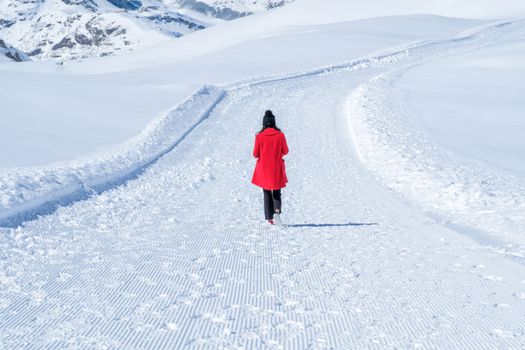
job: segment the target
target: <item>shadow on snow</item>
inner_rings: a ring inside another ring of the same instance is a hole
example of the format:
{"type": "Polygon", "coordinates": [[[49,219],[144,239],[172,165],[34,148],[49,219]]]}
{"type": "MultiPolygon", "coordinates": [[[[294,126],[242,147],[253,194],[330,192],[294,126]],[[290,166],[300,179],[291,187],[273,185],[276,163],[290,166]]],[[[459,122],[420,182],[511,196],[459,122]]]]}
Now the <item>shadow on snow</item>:
{"type": "Polygon", "coordinates": [[[290,227],[341,227],[362,226],[369,226],[378,225],[378,223],[355,223],[349,222],[351,223],[339,223],[341,224],[333,223],[317,223],[319,224],[314,223],[294,224],[290,224],[286,226],[290,227]]]}

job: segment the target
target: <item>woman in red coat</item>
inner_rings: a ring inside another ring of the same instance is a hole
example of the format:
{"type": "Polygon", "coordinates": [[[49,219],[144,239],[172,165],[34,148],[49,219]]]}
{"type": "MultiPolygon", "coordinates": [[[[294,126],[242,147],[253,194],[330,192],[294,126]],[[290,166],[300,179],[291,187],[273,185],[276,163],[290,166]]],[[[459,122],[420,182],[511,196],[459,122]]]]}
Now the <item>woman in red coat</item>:
{"type": "Polygon", "coordinates": [[[271,225],[276,223],[280,224],[281,203],[281,189],[286,186],[287,180],[283,156],[288,153],[288,148],[285,136],[276,125],[275,118],[271,110],[267,110],[263,118],[263,125],[262,129],[256,136],[253,154],[257,160],[256,165],[252,179],[252,183],[262,188],[264,193],[264,205],[265,217],[271,225]]]}

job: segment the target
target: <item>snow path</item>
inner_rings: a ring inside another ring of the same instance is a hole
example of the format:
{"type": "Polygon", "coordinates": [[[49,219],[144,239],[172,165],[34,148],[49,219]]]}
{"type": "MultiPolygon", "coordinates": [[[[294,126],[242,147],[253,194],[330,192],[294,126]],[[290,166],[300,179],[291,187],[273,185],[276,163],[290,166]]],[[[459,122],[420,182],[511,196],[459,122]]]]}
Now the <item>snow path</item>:
{"type": "Polygon", "coordinates": [[[134,180],[122,186],[64,208],[16,229],[0,229],[0,348],[128,348],[147,349],[170,348],[374,348],[469,348],[525,348],[525,268],[485,249],[482,245],[439,225],[388,192],[362,167],[348,131],[348,120],[344,106],[351,90],[393,67],[379,66],[361,70],[284,80],[233,90],[185,139],[134,180]],[[261,112],[271,107],[286,133],[291,151],[286,163],[291,182],[284,192],[284,220],[291,225],[286,231],[261,224],[262,192],[249,183],[254,162],[251,156],[254,129],[259,125],[261,112]]]}
{"type": "Polygon", "coordinates": [[[433,57],[464,53],[504,39],[509,35],[515,38],[523,28],[523,20],[499,22],[472,30],[450,39],[420,41],[389,50],[382,54],[307,71],[302,71],[271,77],[260,77],[229,84],[220,88],[209,86],[204,86],[163,116],[150,123],[143,132],[125,143],[108,149],[102,149],[70,162],[59,162],[45,166],[12,168],[0,170],[0,227],[16,227],[27,221],[53,212],[59,206],[65,206],[93,195],[121,185],[141,175],[143,170],[179,144],[194,128],[208,117],[210,110],[219,103],[229,91],[248,86],[255,86],[267,83],[350,70],[361,70],[376,66],[395,65],[405,66],[421,62],[433,57]]]}

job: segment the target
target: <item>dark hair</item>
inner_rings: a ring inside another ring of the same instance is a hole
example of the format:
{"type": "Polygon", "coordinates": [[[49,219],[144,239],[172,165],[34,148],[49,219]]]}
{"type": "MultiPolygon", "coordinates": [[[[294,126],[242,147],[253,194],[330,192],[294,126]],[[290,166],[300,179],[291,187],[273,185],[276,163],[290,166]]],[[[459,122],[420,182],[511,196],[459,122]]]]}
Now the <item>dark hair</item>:
{"type": "Polygon", "coordinates": [[[259,133],[262,132],[268,128],[271,128],[281,131],[276,125],[275,116],[274,116],[272,111],[271,110],[267,110],[264,115],[262,125],[263,123],[263,126],[259,133]]]}
{"type": "Polygon", "coordinates": [[[281,131],[280,128],[279,128],[275,126],[273,127],[263,126],[261,130],[258,132],[260,133],[269,128],[272,128],[278,131],[281,131]]]}

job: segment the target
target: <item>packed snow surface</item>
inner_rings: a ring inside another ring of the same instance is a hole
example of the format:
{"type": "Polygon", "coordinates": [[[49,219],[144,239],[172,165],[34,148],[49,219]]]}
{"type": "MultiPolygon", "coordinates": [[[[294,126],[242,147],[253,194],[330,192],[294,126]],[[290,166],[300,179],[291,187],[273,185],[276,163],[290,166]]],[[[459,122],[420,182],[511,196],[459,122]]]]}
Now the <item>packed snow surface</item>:
{"type": "MultiPolygon", "coordinates": [[[[345,2],[356,11],[328,13],[345,6],[343,1],[324,2],[297,1],[281,10],[220,25],[137,54],[69,64],[2,64],[0,77],[8,98],[34,97],[50,86],[40,105],[54,101],[56,123],[62,123],[91,105],[99,105],[100,114],[83,114],[98,128],[86,126],[85,135],[106,137],[99,150],[75,159],[41,166],[0,169],[0,346],[7,348],[315,348],[435,348],[525,348],[525,189],[521,168],[511,164],[522,155],[520,141],[510,139],[524,125],[518,114],[523,106],[519,95],[503,91],[522,88],[521,69],[511,67],[523,57],[524,19],[494,19],[524,15],[520,2],[479,0],[470,20],[423,15],[354,19],[425,12],[444,15],[464,14],[470,2],[445,1],[424,3],[407,0],[385,8],[386,1],[345,2]],[[262,219],[262,191],[249,183],[254,164],[250,150],[264,109],[272,108],[292,150],[286,160],[290,183],[284,191],[284,230],[268,226],[262,219]],[[139,135],[117,146],[107,146],[127,138],[156,116],[139,135]],[[110,139],[119,124],[129,129],[110,139]],[[246,29],[220,42],[224,35],[240,28],[246,29]],[[97,103],[76,103],[95,95],[97,103]],[[497,123],[498,111],[504,111],[504,123],[497,123]],[[484,132],[479,119],[491,128],[484,132]]],[[[18,137],[6,133],[0,139],[16,151],[16,138],[37,134],[29,111],[40,106],[37,100],[34,105],[2,103],[2,112],[24,119],[1,119],[18,137]]],[[[66,158],[83,153],[80,139],[66,158]]],[[[21,163],[32,152],[18,152],[21,163]]],[[[71,128],[65,127],[54,134],[65,136],[71,128]]]]}
{"type": "Polygon", "coordinates": [[[357,348],[368,347],[519,348],[525,346],[523,315],[525,311],[523,267],[463,236],[450,231],[422,214],[416,207],[404,204],[378,184],[361,164],[352,143],[347,111],[342,107],[353,89],[403,60],[403,51],[375,62],[358,62],[328,74],[316,74],[235,88],[180,143],[137,178],[126,185],[63,208],[17,229],[2,229],[2,343],[9,347],[39,346],[43,347],[220,348],[357,348]],[[286,163],[291,182],[284,192],[284,215],[289,228],[280,230],[261,223],[262,192],[250,184],[253,163],[251,152],[254,134],[245,131],[257,129],[261,107],[271,105],[288,137],[291,151],[286,163]],[[327,116],[321,124],[318,116],[327,116]]]}

